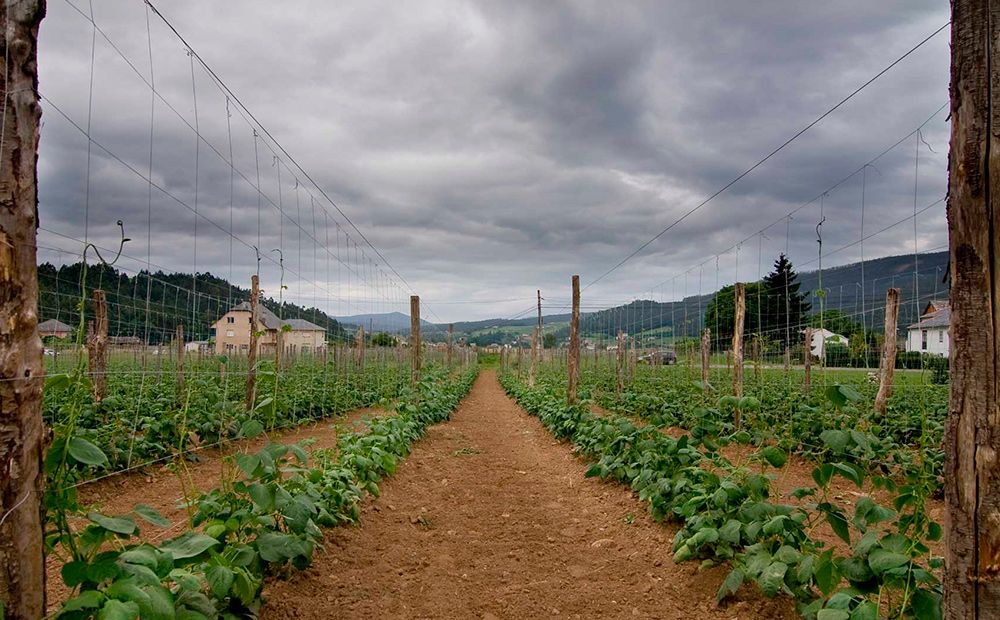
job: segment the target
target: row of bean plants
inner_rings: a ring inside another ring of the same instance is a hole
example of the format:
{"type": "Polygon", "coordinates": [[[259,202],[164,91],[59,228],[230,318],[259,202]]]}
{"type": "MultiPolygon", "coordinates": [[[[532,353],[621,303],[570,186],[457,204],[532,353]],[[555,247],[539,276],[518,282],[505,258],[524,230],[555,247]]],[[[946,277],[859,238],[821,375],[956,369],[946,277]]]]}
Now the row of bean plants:
{"type": "MultiPolygon", "coordinates": [[[[730,441],[750,444],[750,433],[736,432],[713,419],[687,419],[688,432],[675,438],[619,414],[595,415],[586,399],[573,407],[565,403],[564,378],[553,372],[541,377],[535,388],[529,388],[510,372],[501,378],[506,390],[530,413],[537,416],[555,436],[569,440],[592,464],[587,474],[628,484],[650,507],[653,518],[681,524],[673,544],[673,561],[700,560],[705,567],[726,563],[730,569],[717,595],[720,604],[747,583],[755,584],[765,596],[793,596],[803,616],[823,620],[864,620],[878,618],[941,618],[940,559],[932,556],[928,545],[941,537],[941,527],[930,518],[924,505],[935,484],[928,468],[909,473],[902,482],[890,476],[874,475],[852,460],[840,435],[819,434],[824,448],[811,475],[815,484],[794,490],[795,505],[772,500],[773,471],[784,467],[789,454],[779,443],[761,446],[744,462],[735,465],[720,453],[719,447],[730,441]],[[891,493],[891,508],[862,493],[851,511],[830,490],[834,476],[844,477],[862,490],[866,481],[891,493]],[[826,522],[844,545],[829,545],[816,537],[813,530],[826,522]]],[[[833,405],[843,400],[836,395],[833,405]]]]}
{"type": "MultiPolygon", "coordinates": [[[[60,608],[58,618],[143,619],[149,620],[256,617],[265,578],[309,566],[323,527],[353,522],[359,517],[359,504],[366,493],[377,496],[379,480],[390,475],[429,425],[446,420],[470,388],[476,372],[472,370],[457,374],[434,369],[427,371],[417,389],[402,388],[396,401],[384,404],[396,413],[371,419],[365,429],[341,435],[335,449],[317,449],[308,454],[303,445],[269,444],[255,454],[240,453],[233,458],[230,476],[215,489],[193,499],[190,529],[181,535],[155,544],[141,539],[139,520],[165,528],[170,523],[149,506],[138,505],[132,514],[112,516],[95,513],[78,504],[74,493],[48,497],[47,550],[66,560],[60,573],[73,594],[60,608]]],[[[262,423],[244,424],[248,436],[264,431],[262,423]]],[[[50,452],[49,460],[61,458],[59,452],[50,452]]]]}
{"type": "Polygon", "coordinates": [[[392,364],[367,366],[362,372],[345,373],[332,362],[304,359],[276,373],[273,361],[264,359],[256,364],[257,384],[255,406],[246,408],[246,363],[242,360],[228,360],[223,357],[186,364],[184,387],[178,391],[175,369],[168,364],[144,370],[140,363],[120,359],[109,368],[107,396],[96,403],[85,363],[48,376],[44,397],[44,420],[54,433],[50,454],[60,455],[67,477],[97,475],[169,457],[196,447],[234,439],[259,426],[269,430],[289,427],[396,397],[409,378],[408,370],[392,364]]]}

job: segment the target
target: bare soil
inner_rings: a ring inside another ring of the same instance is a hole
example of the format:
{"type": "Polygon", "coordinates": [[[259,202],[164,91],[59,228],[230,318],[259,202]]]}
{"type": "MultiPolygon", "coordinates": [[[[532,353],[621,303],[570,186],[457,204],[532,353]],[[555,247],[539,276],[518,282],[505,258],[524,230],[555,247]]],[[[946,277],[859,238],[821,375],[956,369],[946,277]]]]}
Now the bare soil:
{"type": "Polygon", "coordinates": [[[789,600],[766,600],[749,588],[724,608],[717,608],[713,598],[728,569],[721,567],[699,572],[697,563],[673,564],[670,544],[677,529],[651,521],[646,507],[624,486],[583,477],[588,465],[507,397],[491,371],[481,374],[469,395],[447,423],[433,426],[393,477],[383,482],[381,498],[366,501],[359,526],[330,529],[311,569],[268,584],[262,618],[533,618],[559,616],[575,618],[670,618],[771,619],[797,617],[789,600]]]}

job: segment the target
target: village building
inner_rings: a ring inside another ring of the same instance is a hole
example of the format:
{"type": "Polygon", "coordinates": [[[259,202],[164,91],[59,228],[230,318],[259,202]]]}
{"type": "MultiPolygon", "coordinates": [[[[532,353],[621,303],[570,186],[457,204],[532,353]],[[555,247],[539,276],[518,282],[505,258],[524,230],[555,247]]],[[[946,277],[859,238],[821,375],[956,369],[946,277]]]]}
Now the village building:
{"type": "Polygon", "coordinates": [[[839,344],[845,346],[849,346],[849,339],[843,335],[835,333],[827,329],[814,328],[811,335],[810,350],[813,357],[823,358],[825,353],[825,348],[827,344],[839,344]]]}
{"type": "Polygon", "coordinates": [[[70,326],[56,319],[49,319],[39,324],[37,328],[39,337],[54,337],[63,339],[71,335],[73,330],[70,326]]]}
{"type": "MultiPolygon", "coordinates": [[[[275,354],[279,338],[279,330],[284,352],[292,355],[313,353],[324,348],[326,344],[324,328],[303,319],[291,319],[283,320],[262,305],[258,305],[257,314],[258,354],[275,354]]],[[[233,354],[248,354],[251,340],[251,310],[249,302],[241,302],[225,314],[212,326],[215,331],[215,352],[220,355],[233,354]]]]}
{"type": "Polygon", "coordinates": [[[934,354],[948,357],[950,350],[949,330],[950,326],[950,303],[946,300],[931,300],[925,308],[919,321],[909,326],[907,335],[906,350],[909,351],[934,354]]]}

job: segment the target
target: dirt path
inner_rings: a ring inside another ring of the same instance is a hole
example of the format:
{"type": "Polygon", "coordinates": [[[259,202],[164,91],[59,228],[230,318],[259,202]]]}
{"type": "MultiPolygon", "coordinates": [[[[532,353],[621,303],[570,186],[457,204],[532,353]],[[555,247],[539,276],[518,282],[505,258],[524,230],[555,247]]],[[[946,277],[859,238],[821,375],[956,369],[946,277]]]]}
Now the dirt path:
{"type": "MultiPolygon", "coordinates": [[[[181,505],[186,493],[181,478],[171,465],[159,465],[86,483],[79,487],[79,502],[92,510],[109,515],[128,514],[137,504],[144,503],[158,510],[172,525],[167,528],[159,528],[137,518],[141,532],[146,540],[155,541],[178,535],[188,527],[187,512],[181,505]]],[[[315,440],[309,449],[332,447],[336,445],[338,432],[359,427],[366,418],[386,414],[383,410],[372,408],[361,408],[315,422],[250,440],[229,442],[220,448],[205,449],[196,453],[198,461],[186,463],[186,479],[190,485],[189,492],[206,492],[219,485],[222,459],[227,455],[240,451],[253,451],[264,446],[268,440],[284,443],[294,443],[308,439],[315,440]]],[[[70,594],[59,574],[63,561],[56,557],[50,557],[47,562],[47,602],[51,610],[70,594]]]]}
{"type": "Polygon", "coordinates": [[[450,422],[432,427],[392,478],[385,482],[381,498],[366,503],[359,526],[331,529],[312,568],[268,585],[262,618],[532,618],[558,616],[577,618],[796,618],[789,601],[764,601],[753,593],[721,610],[714,607],[714,595],[726,572],[725,568],[698,572],[697,563],[674,565],[670,558],[674,529],[651,521],[646,507],[623,486],[583,477],[587,465],[505,395],[493,372],[484,372],[450,422]]]}

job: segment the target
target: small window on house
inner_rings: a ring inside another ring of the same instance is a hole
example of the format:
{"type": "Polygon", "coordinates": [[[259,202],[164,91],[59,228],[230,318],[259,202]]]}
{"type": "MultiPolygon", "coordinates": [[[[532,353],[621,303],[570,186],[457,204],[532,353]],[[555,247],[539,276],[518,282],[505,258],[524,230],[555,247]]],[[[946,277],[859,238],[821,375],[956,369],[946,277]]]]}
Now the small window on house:
{"type": "Polygon", "coordinates": [[[921,350],[927,350],[928,346],[928,330],[922,330],[921,335],[921,350]]]}
{"type": "Polygon", "coordinates": [[[235,323],[235,317],[231,316],[230,316],[228,317],[227,318],[227,323],[231,324],[235,323]]]}
{"type": "Polygon", "coordinates": [[[234,331],[232,330],[227,330],[226,332],[226,336],[229,337],[234,337],[234,331]]]}
{"type": "Polygon", "coordinates": [[[943,343],[943,338],[944,332],[943,330],[939,330],[938,333],[938,341],[939,343],[943,343]]]}

